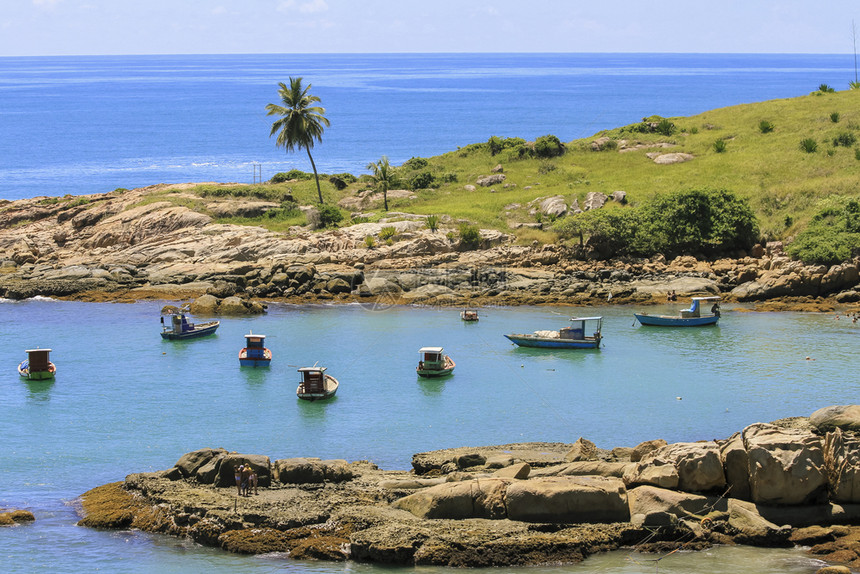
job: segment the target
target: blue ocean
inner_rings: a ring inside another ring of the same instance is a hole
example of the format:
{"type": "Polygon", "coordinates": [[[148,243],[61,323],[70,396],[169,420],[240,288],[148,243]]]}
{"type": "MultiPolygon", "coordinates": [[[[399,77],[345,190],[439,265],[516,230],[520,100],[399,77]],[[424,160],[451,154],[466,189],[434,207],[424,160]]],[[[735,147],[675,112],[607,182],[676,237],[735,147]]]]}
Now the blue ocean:
{"type": "Polygon", "coordinates": [[[726,106],[808,94],[824,83],[842,91],[856,75],[851,55],[640,54],[464,54],[288,55],[251,55],[48,57],[0,58],[0,198],[11,199],[44,195],[88,194],[160,183],[215,181],[252,183],[261,172],[263,179],[293,168],[311,171],[305,152],[286,154],[269,136],[272,119],[264,114],[266,104],[278,101],[277,84],[301,75],[325,108],[331,123],[313,154],[321,172],[365,174],[367,164],[386,154],[397,165],[413,156],[435,156],[494,136],[532,138],[552,133],[565,142],[655,115],[684,116],[726,106]]]}
{"type": "MultiPolygon", "coordinates": [[[[130,531],[104,532],[77,527],[78,496],[92,487],[119,480],[129,473],[170,468],[183,453],[210,446],[283,458],[299,456],[372,460],[385,469],[408,469],[412,453],[442,448],[526,441],[573,442],[582,435],[606,449],[656,438],[677,441],[723,438],[753,422],[809,414],[819,407],[857,401],[856,355],[860,326],[827,314],[757,313],[726,305],[719,327],[695,332],[652,331],[633,325],[632,309],[610,306],[587,310],[605,316],[603,349],[577,353],[514,348],[502,334],[556,328],[565,322],[571,308],[488,308],[477,325],[462,324],[456,310],[404,307],[376,311],[359,306],[272,305],[264,317],[223,319],[217,335],[196,341],[161,341],[158,301],[123,304],[37,301],[0,301],[0,508],[24,508],[37,516],[33,524],[0,529],[0,560],[10,572],[301,572],[375,574],[386,572],[453,573],[445,568],[396,568],[350,563],[297,562],[282,556],[237,556],[182,540],[130,531]],[[320,362],[342,382],[336,398],[326,404],[296,400],[297,367],[320,362]],[[419,347],[441,344],[458,363],[454,376],[430,383],[414,376],[419,347]],[[50,346],[59,374],[54,382],[24,382],[14,370],[25,349],[50,346]],[[248,331],[265,334],[275,357],[269,370],[239,369],[237,354],[248,331]]],[[[567,141],[653,115],[688,115],[723,106],[808,94],[824,82],[841,91],[854,77],[853,58],[837,55],[461,54],[455,55],[304,55],[0,58],[0,199],[94,193],[166,182],[209,181],[253,182],[255,164],[266,177],[293,168],[310,170],[305,153],[286,154],[270,140],[265,105],[277,100],[277,83],[302,75],[326,108],[331,125],[313,154],[321,171],[363,173],[365,165],[385,154],[398,164],[411,157],[439,154],[495,136],[532,138],[551,133],[567,141]]],[[[578,565],[504,569],[505,574],[591,573],[812,573],[822,564],[797,550],[722,547],[699,553],[677,553],[660,561],[622,551],[591,558],[578,565]]]]}

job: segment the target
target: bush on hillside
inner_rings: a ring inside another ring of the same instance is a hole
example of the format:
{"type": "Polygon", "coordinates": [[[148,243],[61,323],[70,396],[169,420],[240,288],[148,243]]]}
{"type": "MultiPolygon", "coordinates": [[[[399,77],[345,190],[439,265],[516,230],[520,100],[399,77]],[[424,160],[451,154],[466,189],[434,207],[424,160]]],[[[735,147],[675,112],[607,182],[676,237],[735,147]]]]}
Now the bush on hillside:
{"type": "Polygon", "coordinates": [[[280,172],[275,174],[270,181],[273,183],[282,183],[291,180],[306,180],[311,179],[314,177],[312,173],[308,173],[297,169],[294,169],[287,172],[280,172]]]}
{"type": "Polygon", "coordinates": [[[657,253],[676,255],[691,253],[722,254],[750,248],[758,239],[758,223],[747,201],[726,190],[689,190],[672,193],[635,208],[592,210],[566,217],[557,222],[552,229],[564,239],[576,239],[580,245],[589,247],[603,258],[622,255],[651,256],[657,253]]]}
{"type": "Polygon", "coordinates": [[[847,260],[860,253],[860,203],[856,200],[849,200],[842,206],[828,206],[820,210],[813,218],[808,227],[797,236],[786,248],[788,253],[808,264],[834,265],[847,260]]]}
{"type": "Polygon", "coordinates": [[[335,227],[338,223],[344,219],[344,213],[336,206],[328,204],[319,205],[318,212],[319,210],[319,222],[318,226],[323,228],[330,227],[335,227]]]}
{"type": "Polygon", "coordinates": [[[404,163],[402,167],[406,169],[413,170],[418,170],[426,167],[430,164],[427,159],[419,157],[412,157],[404,163]]]}
{"type": "Polygon", "coordinates": [[[762,120],[759,124],[759,129],[762,134],[770,133],[774,131],[775,127],[773,123],[767,120],[762,120]]]}
{"type": "Polygon", "coordinates": [[[843,132],[836,136],[833,141],[833,146],[835,147],[839,146],[848,147],[852,147],[856,142],[856,137],[853,133],[847,132],[843,132]]]}
{"type": "Polygon", "coordinates": [[[556,157],[564,154],[565,150],[564,146],[557,136],[553,135],[546,135],[536,138],[534,146],[534,152],[537,157],[544,158],[556,157]]]}
{"type": "Polygon", "coordinates": [[[435,181],[433,174],[428,171],[423,171],[416,174],[409,179],[409,188],[412,190],[426,189],[431,187],[434,185],[435,181]]]}
{"type": "Polygon", "coordinates": [[[464,223],[459,226],[459,236],[461,244],[466,248],[471,249],[477,248],[480,241],[480,232],[477,226],[464,223]]]}
{"type": "Polygon", "coordinates": [[[804,152],[809,153],[815,153],[818,147],[817,143],[814,139],[810,138],[804,138],[800,143],[800,147],[804,152]]]}

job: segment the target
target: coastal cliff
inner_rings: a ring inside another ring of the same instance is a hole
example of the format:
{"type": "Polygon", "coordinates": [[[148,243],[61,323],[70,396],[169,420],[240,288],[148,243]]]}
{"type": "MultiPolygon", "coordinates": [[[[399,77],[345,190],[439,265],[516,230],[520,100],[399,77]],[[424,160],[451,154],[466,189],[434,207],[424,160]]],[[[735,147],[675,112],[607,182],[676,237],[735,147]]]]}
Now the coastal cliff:
{"type": "Polygon", "coordinates": [[[453,305],[472,304],[544,304],[645,303],[663,301],[668,290],[683,296],[722,294],[727,300],[748,301],[782,300],[820,311],[860,301],[860,259],[831,266],[805,265],[786,256],[778,243],[758,246],[733,258],[713,260],[692,256],[642,259],[580,260],[573,249],[553,244],[517,245],[510,236],[495,230],[481,230],[477,245],[468,245],[441,230],[427,230],[423,217],[395,212],[376,223],[361,223],[323,232],[298,226],[283,234],[252,226],[217,223],[215,218],[263,213],[273,205],[265,201],[207,198],[202,208],[199,197],[184,191],[189,185],[158,186],[79,197],[26,199],[0,204],[0,296],[19,300],[38,295],[88,300],[185,299],[208,293],[215,296],[307,302],[320,301],[369,301],[383,305],[409,303],[453,305]],[[378,246],[369,247],[368,237],[379,238],[378,246]]]}
{"type": "Polygon", "coordinates": [[[860,405],[825,407],[808,416],[750,425],[727,439],[673,444],[654,439],[631,448],[601,449],[583,437],[573,443],[530,443],[450,449],[413,455],[412,471],[385,471],[370,462],[297,458],[271,461],[267,456],[207,448],[183,455],[169,471],[128,475],[124,482],[97,487],[83,495],[84,527],[133,528],[191,538],[199,543],[242,553],[284,552],[297,559],[353,560],[412,565],[497,566],[576,562],[596,553],[633,545],[638,551],[668,552],[675,549],[702,549],[714,544],[744,544],[775,547],[810,546],[810,554],[857,570],[860,558],[860,496],[860,405]],[[238,465],[249,465],[259,478],[259,491],[239,496],[233,473],[238,465]]]}

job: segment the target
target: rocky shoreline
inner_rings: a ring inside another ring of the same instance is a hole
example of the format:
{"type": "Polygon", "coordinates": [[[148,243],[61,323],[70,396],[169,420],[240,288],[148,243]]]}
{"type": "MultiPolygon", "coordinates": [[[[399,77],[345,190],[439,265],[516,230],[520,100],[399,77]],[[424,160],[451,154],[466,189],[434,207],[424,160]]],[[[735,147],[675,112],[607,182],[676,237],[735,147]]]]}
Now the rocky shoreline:
{"type": "Polygon", "coordinates": [[[703,257],[597,260],[583,259],[579,249],[557,245],[517,245],[511,236],[492,230],[481,230],[479,246],[467,246],[443,229],[430,232],[421,216],[391,212],[380,223],[360,223],[334,230],[315,232],[305,228],[292,228],[289,233],[273,233],[258,227],[218,224],[213,218],[264,213],[271,205],[263,201],[205,198],[184,192],[192,185],[164,185],[72,198],[35,198],[0,203],[0,297],[23,300],[37,295],[90,301],[124,301],[148,299],[186,300],[208,294],[219,299],[236,298],[222,310],[219,305],[211,311],[227,313],[256,313],[262,309],[248,302],[283,301],[294,303],[329,302],[360,302],[378,306],[398,304],[449,305],[482,304],[505,305],[535,304],[590,305],[607,302],[646,304],[664,301],[670,289],[682,297],[719,294],[729,301],[776,303],[777,307],[827,311],[842,307],[860,307],[860,258],[829,267],[803,264],[786,256],[778,243],[758,246],[731,259],[707,260],[703,257]],[[205,214],[182,204],[205,201],[205,214]],[[382,240],[382,228],[395,228],[394,236],[382,240]],[[367,247],[367,237],[374,237],[377,247],[367,247]]]}
{"type": "Polygon", "coordinates": [[[119,529],[132,528],[190,538],[199,543],[241,553],[281,552],[297,559],[352,560],[388,564],[473,567],[574,563],[596,553],[628,546],[647,553],[706,548],[715,544],[744,544],[769,547],[809,546],[809,553],[833,565],[828,572],[849,572],[860,568],[860,405],[825,407],[808,416],[750,425],[724,440],[669,444],[658,439],[629,448],[601,449],[582,437],[574,443],[531,443],[449,449],[413,455],[411,471],[383,471],[371,462],[306,458],[271,460],[267,456],[207,448],[183,455],[172,469],[128,476],[125,481],[95,488],[82,496],[82,526],[119,529]],[[259,495],[237,496],[233,469],[240,464],[252,465],[259,478],[259,495]]]}

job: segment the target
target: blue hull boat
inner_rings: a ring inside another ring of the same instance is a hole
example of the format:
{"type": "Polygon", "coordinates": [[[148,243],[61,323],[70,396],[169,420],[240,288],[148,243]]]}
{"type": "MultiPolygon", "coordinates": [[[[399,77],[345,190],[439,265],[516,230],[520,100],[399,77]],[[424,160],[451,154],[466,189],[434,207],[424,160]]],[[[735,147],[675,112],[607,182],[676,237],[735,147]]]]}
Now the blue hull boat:
{"type": "Polygon", "coordinates": [[[574,341],[555,338],[541,337],[536,335],[522,334],[513,334],[509,335],[503,335],[517,345],[525,347],[546,348],[577,349],[586,349],[599,348],[600,340],[588,340],[574,341]]]}
{"type": "Polygon", "coordinates": [[[652,326],[683,327],[690,327],[712,325],[718,324],[719,316],[712,316],[688,318],[682,318],[678,316],[660,315],[650,315],[644,314],[633,314],[641,325],[652,326]]]}
{"type": "Polygon", "coordinates": [[[170,314],[170,324],[166,325],[162,316],[163,330],[162,328],[161,337],[166,340],[178,340],[196,338],[214,334],[220,324],[219,320],[198,324],[190,323],[185,314],[179,313],[170,314]]]}
{"type": "Polygon", "coordinates": [[[246,347],[240,350],[239,355],[240,366],[245,367],[267,367],[271,364],[272,355],[271,350],[264,346],[265,335],[256,335],[252,333],[244,336],[246,340],[246,347]]]}
{"type": "Polygon", "coordinates": [[[711,296],[707,297],[693,297],[690,309],[683,310],[677,315],[650,315],[646,313],[633,314],[640,325],[649,326],[676,327],[695,327],[712,325],[716,325],[720,317],[720,310],[719,303],[720,297],[716,296],[711,296]],[[702,303],[714,301],[710,314],[701,312],[702,303]]]}

